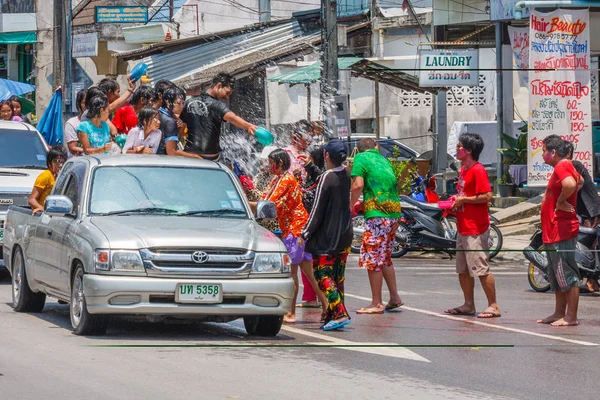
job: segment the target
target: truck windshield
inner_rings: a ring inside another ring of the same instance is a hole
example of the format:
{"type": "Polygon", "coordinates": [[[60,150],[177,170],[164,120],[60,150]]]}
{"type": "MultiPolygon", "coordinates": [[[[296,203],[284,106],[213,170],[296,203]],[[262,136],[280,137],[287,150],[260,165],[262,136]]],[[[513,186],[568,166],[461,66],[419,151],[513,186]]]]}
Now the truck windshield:
{"type": "Polygon", "coordinates": [[[23,168],[31,168],[46,169],[46,149],[37,132],[31,131],[4,129],[0,129],[0,167],[23,168]]]}
{"type": "Polygon", "coordinates": [[[212,169],[156,166],[104,166],[96,169],[93,176],[89,208],[89,214],[112,215],[151,214],[168,215],[184,215],[200,217],[248,218],[247,212],[239,193],[231,178],[225,171],[212,169]]]}

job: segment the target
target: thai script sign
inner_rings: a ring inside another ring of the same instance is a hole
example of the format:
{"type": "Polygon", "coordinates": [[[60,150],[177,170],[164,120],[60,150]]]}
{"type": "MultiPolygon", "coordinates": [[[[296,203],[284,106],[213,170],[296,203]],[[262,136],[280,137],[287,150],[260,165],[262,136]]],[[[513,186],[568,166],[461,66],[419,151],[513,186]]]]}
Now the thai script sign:
{"type": "MultiPolygon", "coordinates": [[[[511,20],[515,19],[514,13],[516,4],[520,1],[518,0],[490,0],[490,20],[494,21],[503,20],[511,20]]],[[[522,8],[522,17],[529,17],[529,8],[522,8]]]]}
{"type": "Polygon", "coordinates": [[[479,65],[478,54],[478,50],[421,50],[419,55],[420,59],[420,64],[419,85],[425,87],[469,86],[477,86],[479,83],[478,71],[479,65]]]}
{"type": "Polygon", "coordinates": [[[72,40],[72,57],[76,58],[79,57],[93,57],[98,55],[98,36],[96,32],[92,33],[80,34],[73,35],[72,40]]]}
{"type": "Polygon", "coordinates": [[[526,27],[522,28],[516,28],[508,25],[508,32],[510,37],[511,45],[513,52],[513,68],[523,70],[518,72],[519,83],[520,87],[528,87],[529,54],[529,50],[530,46],[529,41],[529,28],[526,27]]]}
{"type": "Polygon", "coordinates": [[[575,147],[573,159],[582,162],[593,176],[593,167],[591,107],[590,48],[589,10],[574,10],[560,9],[550,13],[542,13],[532,10],[530,21],[530,45],[529,68],[529,87],[528,174],[528,186],[545,186],[552,173],[552,168],[543,162],[542,153],[543,140],[547,135],[556,134],[573,143],[575,147]]]}
{"type": "Polygon", "coordinates": [[[132,7],[130,6],[96,6],[95,10],[96,12],[96,23],[146,23],[148,20],[148,6],[142,6],[132,7]]]}

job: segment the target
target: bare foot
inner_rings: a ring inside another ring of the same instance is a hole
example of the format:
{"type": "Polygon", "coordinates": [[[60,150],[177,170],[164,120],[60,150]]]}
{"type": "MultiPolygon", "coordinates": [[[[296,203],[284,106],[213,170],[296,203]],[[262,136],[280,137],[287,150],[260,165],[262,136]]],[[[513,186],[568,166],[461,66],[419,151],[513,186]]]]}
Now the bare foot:
{"type": "Polygon", "coordinates": [[[566,320],[565,318],[561,318],[551,323],[550,325],[554,327],[577,326],[579,324],[578,320],[570,321],[566,320]]]}
{"type": "Polygon", "coordinates": [[[553,314],[553,315],[546,317],[547,318],[537,320],[537,323],[544,324],[550,324],[559,320],[563,318],[564,316],[565,315],[561,315],[553,314]]]}
{"type": "Polygon", "coordinates": [[[288,314],[283,317],[283,321],[286,323],[295,323],[296,321],[296,319],[295,314],[288,314]]]}
{"type": "Polygon", "coordinates": [[[456,315],[461,315],[472,316],[476,313],[474,308],[475,307],[471,308],[465,305],[461,305],[463,306],[453,308],[448,310],[444,311],[445,314],[456,315]]]}

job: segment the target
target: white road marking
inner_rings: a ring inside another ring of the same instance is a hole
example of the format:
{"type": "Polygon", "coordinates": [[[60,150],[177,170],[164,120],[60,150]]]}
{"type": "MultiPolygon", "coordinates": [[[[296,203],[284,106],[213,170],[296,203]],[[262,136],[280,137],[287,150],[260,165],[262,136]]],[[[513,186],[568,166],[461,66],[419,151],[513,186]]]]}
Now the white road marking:
{"type": "MultiPolygon", "coordinates": [[[[340,349],[354,351],[397,358],[402,358],[417,361],[426,362],[430,362],[429,360],[421,356],[406,348],[400,347],[334,347],[340,349]]],[[[281,330],[296,334],[310,337],[324,341],[336,345],[358,345],[362,346],[375,345],[390,345],[390,343],[353,342],[309,331],[302,329],[284,325],[281,330]]],[[[322,343],[308,343],[311,344],[317,345],[322,345],[322,343]]]]}
{"type": "MultiPolygon", "coordinates": [[[[498,325],[488,323],[475,320],[467,319],[417,308],[406,306],[402,306],[402,310],[412,311],[423,314],[447,319],[471,324],[491,328],[538,337],[585,346],[600,346],[600,344],[572,339],[551,335],[534,332],[498,325]]],[[[344,292],[344,296],[370,302],[370,298],[355,295],[344,292]]]]}
{"type": "MultiPolygon", "coordinates": [[[[494,270],[491,271],[492,275],[511,275],[520,276],[527,275],[527,271],[513,272],[497,272],[494,270]]],[[[435,272],[435,275],[457,275],[455,271],[453,272],[435,272]]],[[[414,275],[431,275],[431,272],[424,272],[422,273],[417,273],[414,275]]]]}

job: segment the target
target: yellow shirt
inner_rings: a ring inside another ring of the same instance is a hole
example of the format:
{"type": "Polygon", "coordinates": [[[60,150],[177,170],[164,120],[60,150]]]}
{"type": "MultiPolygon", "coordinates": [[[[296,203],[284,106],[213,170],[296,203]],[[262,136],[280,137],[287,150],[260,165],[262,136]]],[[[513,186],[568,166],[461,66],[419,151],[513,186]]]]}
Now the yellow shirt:
{"type": "Polygon", "coordinates": [[[39,175],[34,184],[34,188],[35,187],[41,190],[41,196],[39,202],[43,207],[45,199],[51,192],[55,183],[55,178],[53,174],[48,170],[46,170],[39,175]]]}

